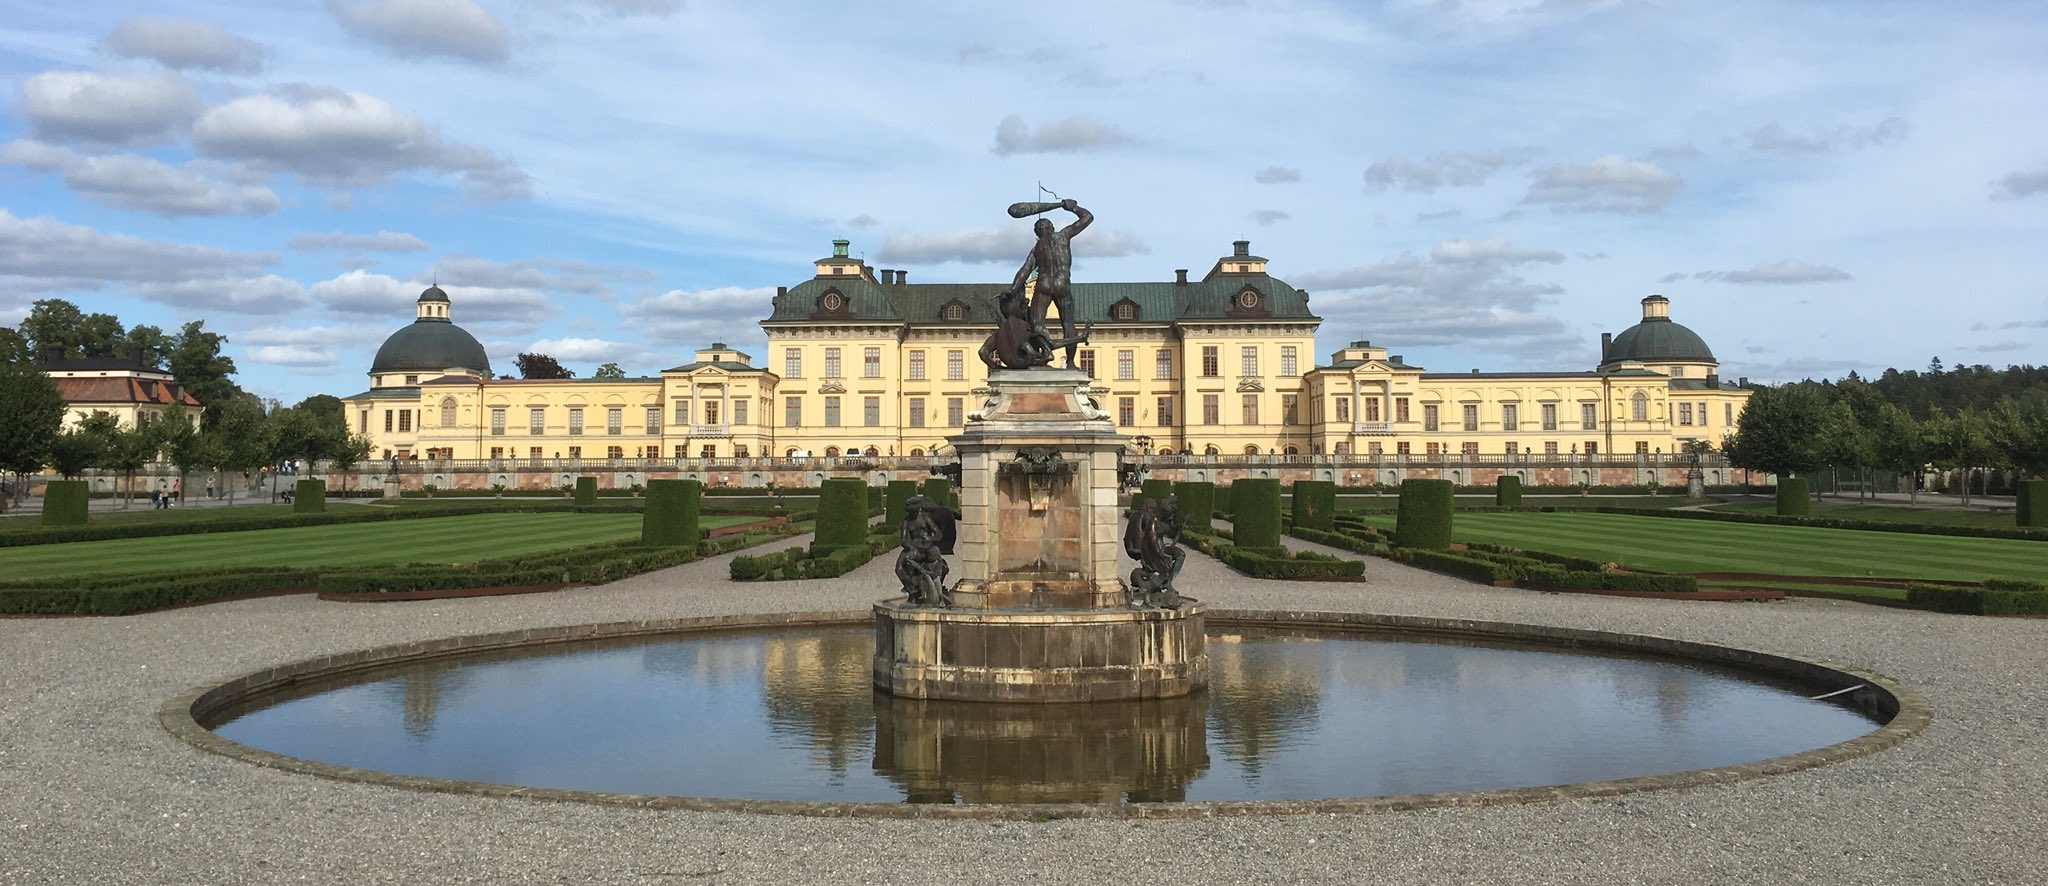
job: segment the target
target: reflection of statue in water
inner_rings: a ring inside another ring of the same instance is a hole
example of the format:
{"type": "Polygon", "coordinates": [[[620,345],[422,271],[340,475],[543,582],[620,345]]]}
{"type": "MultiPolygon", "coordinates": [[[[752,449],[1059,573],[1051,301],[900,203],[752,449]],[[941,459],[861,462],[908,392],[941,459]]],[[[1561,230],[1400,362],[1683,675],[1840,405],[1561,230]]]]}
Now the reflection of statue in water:
{"type": "Polygon", "coordinates": [[[1074,369],[1077,344],[1088,339],[1086,329],[1076,335],[1071,283],[1072,239],[1093,222],[1093,215],[1070,198],[1057,203],[1031,202],[1013,204],[1008,210],[1011,217],[1017,218],[1062,208],[1077,215],[1077,220],[1063,229],[1056,229],[1049,219],[1039,218],[1033,226],[1037,240],[1004,294],[998,332],[983,349],[982,356],[991,366],[1019,369],[1050,363],[1052,349],[1065,348],[1065,368],[1074,369]],[[1029,304],[1029,337],[1020,340],[1015,331],[1005,340],[1005,330],[1011,329],[1012,312],[1022,307],[1023,293],[1034,272],[1037,278],[1035,293],[1029,304]],[[1046,324],[1050,307],[1055,304],[1060,308],[1063,338],[1053,342],[1046,324]],[[1037,348],[1042,344],[1044,351],[1042,357],[1037,348]]]}
{"type": "Polygon", "coordinates": [[[942,553],[943,540],[952,522],[953,511],[925,496],[915,495],[904,501],[905,515],[901,525],[900,550],[895,570],[907,600],[911,605],[944,607],[949,604],[944,582],[949,570],[942,553]]]}
{"type": "Polygon", "coordinates": [[[1140,564],[1130,574],[1129,591],[1132,607],[1177,608],[1181,602],[1173,583],[1184,564],[1185,552],[1176,542],[1183,527],[1178,514],[1177,498],[1169,495],[1166,499],[1146,498],[1141,506],[1133,510],[1126,528],[1124,543],[1126,553],[1140,564]]]}

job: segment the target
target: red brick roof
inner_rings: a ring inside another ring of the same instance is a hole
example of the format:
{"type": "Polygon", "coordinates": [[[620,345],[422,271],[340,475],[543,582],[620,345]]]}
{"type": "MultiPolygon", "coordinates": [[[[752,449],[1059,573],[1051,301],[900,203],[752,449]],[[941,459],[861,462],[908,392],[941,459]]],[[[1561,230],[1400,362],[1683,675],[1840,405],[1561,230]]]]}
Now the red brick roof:
{"type": "Polygon", "coordinates": [[[177,383],[130,377],[72,377],[52,379],[68,405],[108,404],[133,404],[178,405],[197,409],[202,405],[177,383]]]}

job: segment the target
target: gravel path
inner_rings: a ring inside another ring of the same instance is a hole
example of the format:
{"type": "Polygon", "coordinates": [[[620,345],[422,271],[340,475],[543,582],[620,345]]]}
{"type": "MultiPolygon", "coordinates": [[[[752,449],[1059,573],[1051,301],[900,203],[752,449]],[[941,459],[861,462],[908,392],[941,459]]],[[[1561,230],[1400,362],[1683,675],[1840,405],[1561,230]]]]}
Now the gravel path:
{"type": "Polygon", "coordinates": [[[2048,665],[2048,621],[1965,618],[1806,599],[1767,604],[1681,603],[1491,589],[1368,558],[1368,584],[1253,582],[1195,554],[1182,576],[1187,592],[1222,607],[1359,611],[1497,620],[1657,634],[1778,652],[1884,672],[1925,694],[1936,718],[1925,734],[1889,751],[1847,763],[1744,783],[1543,804],[1411,812],[1134,822],[1089,820],[1026,822],[843,820],[617,808],[420,793],[287,773],[204,753],[171,737],[155,721],[159,704],[185,690],[279,663],[391,643],[548,625],[735,613],[866,608],[890,583],[888,557],[837,580],[735,585],[722,557],[600,587],[537,595],[396,604],[327,604],[306,596],[243,601],[124,618],[0,620],[0,883],[883,883],[1372,882],[1377,884],[1504,883],[2048,883],[2040,834],[2048,823],[2048,700],[2038,688],[2048,665]]]}

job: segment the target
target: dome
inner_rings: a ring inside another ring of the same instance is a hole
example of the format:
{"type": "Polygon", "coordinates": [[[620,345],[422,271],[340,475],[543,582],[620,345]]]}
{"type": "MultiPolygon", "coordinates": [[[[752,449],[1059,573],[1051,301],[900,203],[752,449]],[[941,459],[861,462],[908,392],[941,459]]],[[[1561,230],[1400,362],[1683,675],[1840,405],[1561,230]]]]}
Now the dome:
{"type": "Polygon", "coordinates": [[[1642,321],[1615,336],[1607,347],[1603,362],[1610,363],[1629,360],[1652,363],[1683,362],[1719,363],[1701,337],[1685,326],[1672,321],[1668,316],[1668,299],[1654,295],[1643,300],[1644,314],[1642,321]]]}
{"type": "Polygon", "coordinates": [[[371,374],[440,372],[456,368],[476,371],[489,378],[490,368],[485,349],[470,333],[445,319],[421,318],[411,325],[397,331],[387,338],[377,352],[370,370],[371,374]]]}
{"type": "Polygon", "coordinates": [[[420,302],[436,301],[445,303],[450,301],[446,293],[436,285],[432,285],[423,291],[418,300],[420,302]]]}

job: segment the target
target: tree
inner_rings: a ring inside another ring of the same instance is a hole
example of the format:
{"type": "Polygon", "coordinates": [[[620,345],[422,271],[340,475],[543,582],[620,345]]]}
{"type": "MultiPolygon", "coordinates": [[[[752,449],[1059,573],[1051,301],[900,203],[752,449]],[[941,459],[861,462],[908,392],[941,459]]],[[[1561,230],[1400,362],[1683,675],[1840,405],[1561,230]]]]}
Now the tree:
{"type": "Polygon", "coordinates": [[[84,316],[79,325],[73,332],[73,339],[79,356],[97,358],[114,358],[128,356],[123,353],[127,339],[127,332],[119,319],[113,315],[104,313],[92,313],[84,316]]]}
{"type": "Polygon", "coordinates": [[[575,377],[573,371],[563,367],[553,356],[537,353],[520,353],[514,361],[522,379],[567,379],[575,377]]]}
{"type": "Polygon", "coordinates": [[[204,330],[204,321],[193,321],[184,324],[178,334],[171,339],[171,349],[167,356],[168,368],[173,377],[204,406],[209,420],[230,397],[241,394],[241,390],[228,378],[237,370],[233,360],[221,354],[221,347],[228,342],[227,337],[204,330]]]}
{"type": "MultiPolygon", "coordinates": [[[[1817,444],[1820,456],[1839,473],[1845,469],[1860,478],[1874,464],[1876,440],[1873,433],[1859,418],[1852,406],[1847,401],[1838,401],[1824,410],[1817,444]]],[[[1866,484],[1859,484],[1859,500],[1863,497],[1866,484]]]]}
{"type": "Polygon", "coordinates": [[[26,338],[13,328],[0,327],[0,364],[35,362],[36,358],[26,338]]]}
{"type": "Polygon", "coordinates": [[[1872,466],[1908,477],[1909,500],[1916,503],[1920,476],[1928,462],[1927,448],[1923,438],[1921,424],[1904,408],[1886,402],[1880,406],[1871,425],[1873,442],[1872,451],[1872,466]]]}
{"type": "Polygon", "coordinates": [[[304,399],[291,408],[309,413],[323,422],[331,422],[333,426],[345,431],[346,419],[346,406],[340,398],[326,394],[317,394],[304,399]]]}
{"type": "Polygon", "coordinates": [[[156,416],[148,425],[157,444],[157,451],[166,454],[179,473],[175,489],[181,497],[188,474],[194,469],[208,467],[214,459],[208,449],[209,440],[199,432],[183,409],[173,409],[156,416]]]}
{"type": "Polygon", "coordinates": [[[373,444],[369,438],[359,435],[345,435],[338,445],[329,455],[333,470],[343,475],[343,493],[347,492],[347,480],[349,472],[358,464],[368,459],[373,449],[373,444]]]}
{"type": "Polygon", "coordinates": [[[56,349],[66,356],[82,356],[82,351],[78,350],[75,332],[84,322],[84,314],[71,302],[61,299],[42,299],[34,302],[19,327],[36,359],[43,359],[52,348],[56,349]]]}
{"type": "Polygon", "coordinates": [[[1943,414],[1938,409],[1926,424],[1929,461],[1944,471],[1962,471],[1961,502],[1967,506],[1970,501],[1970,470],[1990,463],[1995,456],[1981,417],[1974,412],[1960,411],[1953,414],[1943,414]]]}
{"type": "Polygon", "coordinates": [[[152,422],[148,416],[141,416],[135,426],[122,427],[114,416],[104,413],[97,413],[86,420],[87,425],[103,417],[108,428],[105,434],[106,444],[102,450],[103,466],[120,472],[126,481],[127,494],[124,498],[124,509],[132,505],[133,489],[136,472],[156,458],[160,450],[158,432],[150,426],[152,422]]]}
{"type": "Polygon", "coordinates": [[[49,460],[50,466],[66,479],[76,479],[87,469],[94,466],[101,458],[102,441],[97,435],[85,432],[79,428],[73,428],[58,435],[52,443],[49,460]]]}
{"type": "Polygon", "coordinates": [[[1824,410],[1822,397],[1806,386],[1787,385],[1756,389],[1744,409],[1738,432],[1727,439],[1724,449],[1732,464],[1744,468],[1763,471],[1783,477],[1806,475],[1825,463],[1819,445],[1824,410]]]}
{"type": "Polygon", "coordinates": [[[165,334],[160,328],[153,325],[137,325],[128,330],[119,355],[125,357],[139,353],[141,362],[147,367],[161,370],[174,344],[173,339],[165,334]]]}
{"type": "Polygon", "coordinates": [[[600,366],[593,374],[593,378],[612,380],[619,380],[627,377],[623,369],[615,362],[607,362],[600,366]]]}
{"type": "Polygon", "coordinates": [[[273,444],[269,436],[271,427],[261,410],[248,397],[232,398],[225,404],[213,423],[202,435],[210,441],[203,449],[212,467],[220,472],[227,494],[229,507],[233,505],[235,490],[240,483],[234,475],[238,472],[244,474],[269,462],[273,444]]]}
{"type": "MultiPolygon", "coordinates": [[[[0,364],[0,470],[16,473],[18,481],[14,486],[17,499],[26,495],[26,476],[42,468],[61,429],[66,408],[65,402],[54,381],[38,368],[27,363],[0,364]]],[[[6,507],[5,499],[0,499],[0,511],[6,507]]]]}

